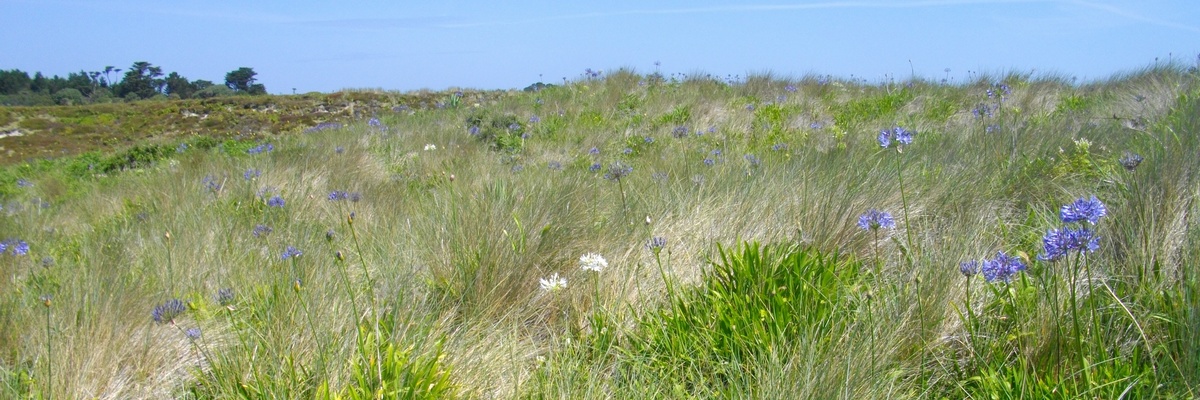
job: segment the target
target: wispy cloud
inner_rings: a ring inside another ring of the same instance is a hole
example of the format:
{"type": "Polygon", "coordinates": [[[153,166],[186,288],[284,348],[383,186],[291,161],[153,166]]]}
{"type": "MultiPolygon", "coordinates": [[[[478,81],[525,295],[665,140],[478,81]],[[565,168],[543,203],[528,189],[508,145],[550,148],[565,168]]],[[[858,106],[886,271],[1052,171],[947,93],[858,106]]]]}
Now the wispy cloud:
{"type": "Polygon", "coordinates": [[[700,14],[770,12],[803,10],[848,9],[856,8],[867,9],[892,9],[942,7],[968,5],[1053,2],[1049,0],[923,0],[921,1],[840,1],[794,4],[762,5],[729,5],[702,7],[628,10],[572,14],[503,21],[499,20],[488,21],[444,24],[445,28],[468,28],[501,25],[513,25],[528,24],[558,21],[644,15],[677,15],[700,14]]]}
{"type": "Polygon", "coordinates": [[[1114,5],[1082,0],[1068,0],[1067,3],[1099,10],[1124,18],[1163,27],[1182,30],[1192,32],[1200,33],[1200,27],[1150,17],[1121,8],[1114,5]]]}

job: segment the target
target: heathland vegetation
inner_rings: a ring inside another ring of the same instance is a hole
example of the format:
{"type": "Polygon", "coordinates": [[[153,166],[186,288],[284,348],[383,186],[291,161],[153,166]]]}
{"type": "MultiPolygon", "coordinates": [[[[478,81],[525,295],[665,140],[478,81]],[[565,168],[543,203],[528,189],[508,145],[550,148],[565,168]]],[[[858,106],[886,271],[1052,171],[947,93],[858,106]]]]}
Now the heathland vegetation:
{"type": "Polygon", "coordinates": [[[1200,76],[1193,65],[1158,65],[1093,83],[1019,73],[974,76],[958,84],[917,79],[870,82],[822,77],[672,77],[621,70],[527,91],[249,96],[225,104],[186,100],[112,105],[1,109],[4,124],[59,124],[0,140],[0,146],[35,137],[74,137],[82,124],[117,139],[91,147],[85,142],[61,157],[29,152],[0,169],[0,398],[789,398],[1193,398],[1200,395],[1200,230],[1193,218],[1200,210],[1200,76]],[[200,105],[225,116],[200,131],[155,121],[197,121],[200,105]],[[147,104],[170,109],[126,126],[147,104]],[[338,112],[317,113],[314,105],[333,102],[338,112]],[[123,117],[86,123],[98,113],[123,117]]]}
{"type": "Polygon", "coordinates": [[[260,95],[267,93],[265,86],[256,82],[257,73],[250,67],[242,67],[227,73],[223,85],[200,79],[192,81],[176,72],[164,73],[162,68],[145,61],[139,61],[134,63],[121,74],[122,69],[107,65],[103,70],[71,72],[64,78],[57,75],[48,77],[39,72],[32,74],[18,69],[0,70],[0,106],[74,105],[119,102],[123,101],[209,98],[239,94],[260,95]]]}

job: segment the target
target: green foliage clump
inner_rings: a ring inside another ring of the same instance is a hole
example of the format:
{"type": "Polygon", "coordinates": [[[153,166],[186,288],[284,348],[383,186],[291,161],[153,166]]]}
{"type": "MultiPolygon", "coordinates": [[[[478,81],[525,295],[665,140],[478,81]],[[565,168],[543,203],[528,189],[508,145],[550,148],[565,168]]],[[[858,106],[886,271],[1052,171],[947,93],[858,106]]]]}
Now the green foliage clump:
{"type": "Polygon", "coordinates": [[[833,117],[835,124],[847,130],[851,130],[878,119],[893,115],[913,98],[912,90],[908,88],[852,100],[845,105],[835,108],[833,117]]]}
{"type": "Polygon", "coordinates": [[[474,131],[474,136],[479,140],[489,144],[492,149],[503,152],[512,153],[517,153],[521,151],[524,145],[522,134],[527,127],[520,123],[517,117],[513,115],[498,115],[485,113],[468,116],[466,120],[467,129],[474,131]]]}
{"type": "Polygon", "coordinates": [[[349,400],[372,399],[451,399],[458,397],[458,389],[451,376],[451,371],[445,360],[441,343],[435,343],[432,350],[426,350],[415,344],[403,345],[392,338],[393,333],[390,328],[395,323],[386,319],[379,321],[379,330],[367,323],[359,326],[358,355],[351,363],[352,383],[336,398],[349,400]]]}
{"type": "Polygon", "coordinates": [[[668,112],[659,116],[655,121],[656,126],[666,126],[670,127],[686,125],[692,120],[692,106],[688,104],[679,104],[669,112],[668,112]]]}
{"type": "Polygon", "coordinates": [[[630,374],[649,373],[683,386],[684,391],[702,397],[720,397],[729,382],[746,372],[740,365],[748,364],[774,350],[786,349],[801,343],[828,343],[843,332],[858,306],[850,291],[858,279],[859,263],[811,249],[788,246],[765,246],[748,242],[738,251],[719,249],[719,258],[698,288],[680,293],[665,310],[651,313],[639,323],[639,327],[629,340],[630,374]]]}
{"type": "Polygon", "coordinates": [[[1100,161],[1095,158],[1091,152],[1091,142],[1086,139],[1079,139],[1074,141],[1074,145],[1063,151],[1051,169],[1050,173],[1052,177],[1056,178],[1069,177],[1081,180],[1092,180],[1104,175],[1106,171],[1100,161]]]}

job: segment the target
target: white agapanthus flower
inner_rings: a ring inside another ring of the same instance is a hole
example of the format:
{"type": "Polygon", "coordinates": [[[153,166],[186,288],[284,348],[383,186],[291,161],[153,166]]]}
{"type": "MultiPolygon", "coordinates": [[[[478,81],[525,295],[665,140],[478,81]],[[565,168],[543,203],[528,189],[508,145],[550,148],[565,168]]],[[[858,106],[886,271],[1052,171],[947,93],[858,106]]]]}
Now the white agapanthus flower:
{"type": "Polygon", "coordinates": [[[425,152],[426,151],[430,151],[438,149],[436,148],[438,147],[434,144],[426,144],[424,147],[425,152]]]}
{"type": "Polygon", "coordinates": [[[558,273],[553,273],[550,277],[546,278],[541,278],[540,283],[541,289],[548,292],[551,292],[566,288],[567,282],[565,278],[560,277],[558,273]]]}
{"type": "Polygon", "coordinates": [[[604,257],[599,254],[593,253],[587,253],[580,257],[579,261],[581,269],[585,271],[591,271],[599,273],[608,266],[608,263],[604,257]]]}

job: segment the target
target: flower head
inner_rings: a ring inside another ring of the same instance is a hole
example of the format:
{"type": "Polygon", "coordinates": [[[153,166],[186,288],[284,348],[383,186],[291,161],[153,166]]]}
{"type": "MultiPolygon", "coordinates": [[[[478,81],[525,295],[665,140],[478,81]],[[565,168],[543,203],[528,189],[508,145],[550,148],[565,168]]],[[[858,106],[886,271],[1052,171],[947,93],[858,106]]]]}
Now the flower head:
{"type": "Polygon", "coordinates": [[[191,340],[195,341],[201,339],[201,329],[197,327],[193,327],[186,330],[185,335],[191,340]]]}
{"type": "Polygon", "coordinates": [[[587,253],[579,258],[581,269],[598,273],[608,266],[607,260],[599,254],[593,253],[587,253]]]}
{"type": "Polygon", "coordinates": [[[895,228],[895,223],[891,214],[887,212],[876,209],[870,209],[860,216],[858,220],[857,226],[863,230],[869,230],[873,231],[881,228],[890,229],[895,228]]]}
{"type": "Polygon", "coordinates": [[[14,256],[23,256],[28,254],[29,250],[29,246],[26,241],[18,239],[8,239],[0,242],[0,254],[3,254],[7,249],[11,249],[11,254],[14,256]]]}
{"type": "Polygon", "coordinates": [[[1105,205],[1092,195],[1090,199],[1081,198],[1070,204],[1064,205],[1060,211],[1060,217],[1063,222],[1070,223],[1086,221],[1093,225],[1097,223],[1100,218],[1105,216],[1107,212],[1105,205]]]}
{"type": "Polygon", "coordinates": [[[677,126],[672,130],[672,135],[677,138],[684,138],[688,136],[690,129],[686,126],[677,126]]]}
{"type": "Polygon", "coordinates": [[[894,141],[898,146],[911,144],[915,133],[899,126],[894,126],[893,128],[881,130],[878,137],[878,140],[882,148],[887,148],[891,147],[894,141]]]}
{"type": "Polygon", "coordinates": [[[1019,257],[1009,256],[1001,250],[994,259],[984,261],[982,266],[981,271],[986,281],[991,282],[1001,281],[1005,282],[1009,282],[1011,278],[1021,271],[1025,270],[1026,266],[1019,257]]]}
{"type": "Polygon", "coordinates": [[[980,272],[979,271],[980,267],[978,260],[969,260],[971,261],[960,262],[960,271],[965,277],[969,278],[980,272]]]}
{"type": "Polygon", "coordinates": [[[270,234],[274,230],[270,227],[262,224],[258,224],[252,231],[253,236],[257,238],[257,237],[261,237],[270,234]]]}
{"type": "Polygon", "coordinates": [[[281,196],[275,195],[270,198],[267,202],[267,205],[271,207],[277,207],[281,208],[284,207],[285,203],[281,196]]]}
{"type": "Polygon", "coordinates": [[[297,257],[301,256],[304,253],[293,246],[288,246],[285,250],[281,255],[281,259],[286,260],[290,258],[297,257]]]}
{"type": "Polygon", "coordinates": [[[619,180],[631,174],[634,168],[619,161],[613,163],[609,165],[608,171],[605,175],[605,179],[612,180],[619,180]]]}
{"type": "Polygon", "coordinates": [[[1073,228],[1062,228],[1060,229],[1050,229],[1043,238],[1043,251],[1038,257],[1039,260],[1048,261],[1056,261],[1067,255],[1072,251],[1079,253],[1088,253],[1093,252],[1099,248],[1099,237],[1091,230],[1087,228],[1071,229],[1073,228]]]}
{"type": "Polygon", "coordinates": [[[266,152],[270,152],[274,150],[273,144],[268,143],[264,144],[261,144],[253,148],[247,150],[247,154],[253,154],[251,155],[264,153],[266,152]]]}
{"type": "Polygon", "coordinates": [[[152,317],[155,322],[160,324],[167,323],[173,323],[174,319],[186,311],[187,307],[180,299],[173,299],[155,307],[152,311],[152,317]]]}
{"type": "Polygon", "coordinates": [[[655,236],[648,242],[647,247],[655,252],[659,251],[666,246],[667,240],[663,237],[659,236],[655,236]]]}
{"type": "Polygon", "coordinates": [[[567,280],[562,277],[561,278],[557,272],[546,278],[539,279],[541,289],[548,292],[552,292],[566,288],[567,284],[567,280]]]}
{"type": "Polygon", "coordinates": [[[257,177],[261,176],[261,171],[258,169],[248,169],[244,172],[243,176],[245,180],[252,180],[257,177]]]}
{"type": "Polygon", "coordinates": [[[223,306],[227,306],[231,304],[235,296],[232,288],[220,288],[217,294],[216,299],[219,304],[223,306]]]}
{"type": "Polygon", "coordinates": [[[1144,159],[1143,157],[1135,153],[1126,152],[1122,158],[1119,161],[1125,169],[1131,171],[1135,170],[1144,159]]]}

